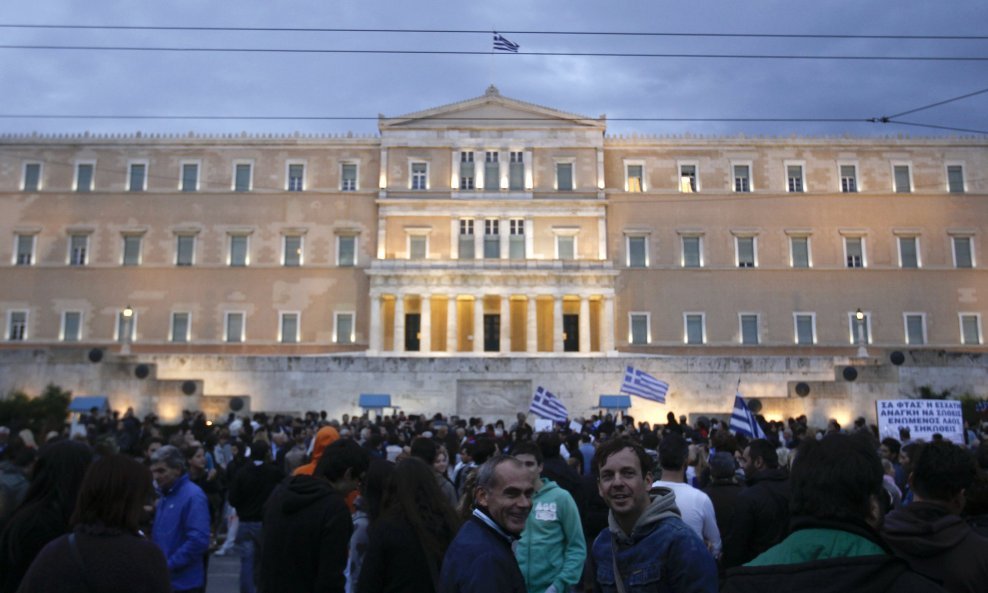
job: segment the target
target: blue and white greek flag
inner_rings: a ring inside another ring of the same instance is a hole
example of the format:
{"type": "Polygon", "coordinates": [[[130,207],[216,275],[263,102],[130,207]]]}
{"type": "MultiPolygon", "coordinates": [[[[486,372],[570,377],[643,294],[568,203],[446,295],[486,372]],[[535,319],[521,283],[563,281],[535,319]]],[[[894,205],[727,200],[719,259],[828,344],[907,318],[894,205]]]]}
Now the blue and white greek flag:
{"type": "Polygon", "coordinates": [[[730,429],[737,434],[746,436],[750,438],[759,439],[768,438],[758,423],[754,414],[750,411],[741,395],[736,394],[730,425],[730,429]]]}
{"type": "Polygon", "coordinates": [[[568,412],[566,408],[559,398],[539,385],[534,393],[532,402],[530,406],[529,411],[544,419],[548,419],[557,422],[565,422],[568,417],[568,412]]]}
{"type": "Polygon", "coordinates": [[[493,50],[500,51],[504,51],[513,53],[517,53],[519,49],[519,44],[510,41],[496,32],[493,32],[493,50]]]}
{"type": "Polygon", "coordinates": [[[645,372],[628,366],[626,370],[622,384],[618,393],[642,397],[660,403],[665,403],[666,396],[669,386],[669,384],[656,378],[645,372]]]}

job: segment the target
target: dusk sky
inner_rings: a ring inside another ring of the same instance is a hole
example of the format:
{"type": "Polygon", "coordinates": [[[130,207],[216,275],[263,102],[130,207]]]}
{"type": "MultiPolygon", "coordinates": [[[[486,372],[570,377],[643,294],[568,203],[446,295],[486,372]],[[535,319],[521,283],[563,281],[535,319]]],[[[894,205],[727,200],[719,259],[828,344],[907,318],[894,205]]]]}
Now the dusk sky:
{"type": "MultiPolygon", "coordinates": [[[[378,113],[394,116],[477,97],[492,83],[506,96],[586,116],[608,115],[608,133],[735,135],[935,135],[972,133],[890,123],[798,121],[794,122],[622,121],[633,118],[723,118],[864,119],[896,114],[988,88],[988,2],[982,0],[827,1],[731,0],[660,1],[542,0],[494,0],[487,2],[336,0],[154,1],[3,0],[0,11],[0,133],[155,132],[376,133],[378,113]],[[12,27],[8,25],[56,25],[350,29],[444,29],[458,33],[274,31],[96,30],[12,27]],[[980,60],[873,60],[578,56],[573,53],[599,53],[976,58],[980,60]],[[50,119],[36,116],[81,114],[127,116],[348,117],[352,120],[50,119]],[[279,52],[188,52],[26,49],[9,46],[47,46],[275,49],[279,52]],[[972,39],[911,39],[727,37],[722,34],[894,36],[968,36],[972,39]],[[478,54],[292,53],[300,49],[482,52],[478,54]],[[721,36],[552,35],[545,32],[701,33],[721,36]],[[491,53],[493,29],[521,46],[519,54],[491,53]]],[[[903,122],[988,132],[987,92],[896,118],[903,122]]]]}

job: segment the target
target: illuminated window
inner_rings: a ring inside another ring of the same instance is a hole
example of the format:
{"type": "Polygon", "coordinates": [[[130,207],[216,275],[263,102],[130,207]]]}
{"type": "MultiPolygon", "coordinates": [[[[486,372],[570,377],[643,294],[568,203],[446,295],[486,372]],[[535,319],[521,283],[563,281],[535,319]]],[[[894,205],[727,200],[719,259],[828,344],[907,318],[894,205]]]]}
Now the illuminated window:
{"type": "Polygon", "coordinates": [[[679,189],[681,193],[693,193],[698,191],[697,164],[679,164],[679,180],[680,178],[679,189]]]}
{"type": "Polygon", "coordinates": [[[625,167],[626,177],[626,191],[634,193],[639,193],[644,191],[643,165],[639,163],[627,163],[625,167]]]}
{"type": "Polygon", "coordinates": [[[526,259],[526,254],[525,223],[524,219],[511,219],[509,222],[509,259],[526,259]]]}
{"type": "Polygon", "coordinates": [[[573,163],[569,162],[560,162],[556,164],[556,187],[558,191],[571,191],[574,189],[573,176],[573,163]]]}
{"type": "Polygon", "coordinates": [[[303,257],[303,237],[300,235],[285,235],[283,238],[283,265],[286,267],[298,267],[302,265],[303,257]]]}

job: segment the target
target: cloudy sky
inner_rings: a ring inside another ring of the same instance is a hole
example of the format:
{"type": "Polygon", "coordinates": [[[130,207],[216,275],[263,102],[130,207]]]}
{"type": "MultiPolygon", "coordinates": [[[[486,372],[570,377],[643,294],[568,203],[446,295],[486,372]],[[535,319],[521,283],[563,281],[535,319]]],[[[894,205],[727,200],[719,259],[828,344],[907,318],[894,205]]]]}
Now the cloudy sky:
{"type": "MultiPolygon", "coordinates": [[[[607,114],[611,133],[933,135],[957,132],[898,124],[807,121],[794,122],[626,121],[643,118],[729,119],[734,118],[863,119],[892,115],[988,88],[988,60],[869,60],[579,56],[574,53],[605,53],[988,58],[988,3],[984,0],[815,1],[795,0],[633,0],[492,0],[485,2],[426,0],[170,0],[3,0],[0,6],[0,133],[45,132],[291,132],[374,133],[377,114],[398,115],[479,96],[492,82],[507,96],[588,116],[607,114]],[[62,25],[346,29],[437,29],[474,32],[430,33],[390,32],[107,30],[11,27],[7,25],[62,25]],[[551,35],[544,32],[596,32],[888,36],[983,36],[979,39],[904,39],[586,35],[551,35]],[[346,117],[351,120],[49,119],[40,115],[346,117]],[[183,52],[29,49],[10,46],[84,46],[273,49],[280,52],[183,52]],[[284,50],[371,50],[477,52],[481,54],[296,53],[284,50]],[[491,54],[491,29],[521,45],[520,54],[491,54]]],[[[988,131],[988,92],[897,118],[905,122],[988,131]]]]}

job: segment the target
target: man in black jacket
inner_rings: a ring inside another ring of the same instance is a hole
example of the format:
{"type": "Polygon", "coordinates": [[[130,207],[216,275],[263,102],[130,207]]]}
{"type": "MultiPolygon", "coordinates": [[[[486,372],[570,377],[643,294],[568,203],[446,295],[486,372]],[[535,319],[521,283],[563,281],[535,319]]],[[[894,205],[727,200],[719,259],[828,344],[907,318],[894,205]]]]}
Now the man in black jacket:
{"type": "Polygon", "coordinates": [[[274,489],[285,477],[284,472],[277,466],[269,463],[269,445],[263,441],[255,441],[250,448],[250,463],[241,468],[233,477],[229,492],[229,502],[236,510],[239,521],[236,539],[241,555],[240,590],[244,593],[254,593],[259,582],[262,541],[262,522],[265,502],[274,489]]]}
{"type": "Polygon", "coordinates": [[[274,491],[267,503],[264,518],[264,541],[261,574],[262,592],[290,591],[298,593],[319,592],[342,593],[345,589],[344,570],[346,566],[348,546],[353,529],[350,511],[345,500],[346,495],[357,488],[369,466],[370,458],[366,450],[350,439],[343,439],[333,443],[326,448],[312,476],[298,475],[285,482],[274,491]]]}
{"type": "Polygon", "coordinates": [[[746,563],[782,540],[787,534],[789,522],[789,502],[790,498],[788,472],[779,467],[776,449],[767,439],[755,439],[744,449],[742,461],[748,486],[738,494],[731,526],[724,538],[722,563],[725,569],[746,563]]]}

